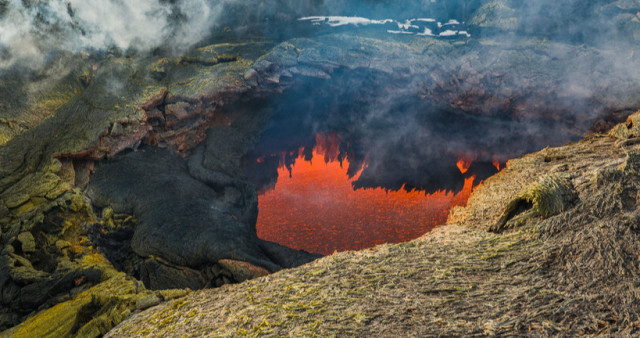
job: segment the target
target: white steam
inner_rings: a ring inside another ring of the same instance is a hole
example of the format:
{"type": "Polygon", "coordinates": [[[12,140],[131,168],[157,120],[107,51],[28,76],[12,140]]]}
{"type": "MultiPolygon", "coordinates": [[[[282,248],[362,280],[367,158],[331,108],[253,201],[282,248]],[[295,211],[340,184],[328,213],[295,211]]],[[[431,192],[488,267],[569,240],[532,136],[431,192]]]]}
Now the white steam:
{"type": "Polygon", "coordinates": [[[51,52],[60,51],[77,52],[91,50],[106,50],[111,49],[145,51],[164,45],[171,49],[184,49],[197,42],[210,31],[224,2],[220,1],[209,2],[205,0],[182,1],[150,0],[127,1],[123,0],[56,0],[42,1],[0,0],[0,69],[10,67],[17,63],[36,68],[43,64],[51,52]]]}
{"type": "MultiPolygon", "coordinates": [[[[130,2],[107,0],[71,0],[69,2],[74,13],[74,21],[68,14],[57,12],[61,20],[69,20],[69,24],[76,20],[86,33],[79,36],[80,45],[100,49],[107,48],[111,46],[121,49],[127,49],[131,47],[146,49],[159,45],[166,33],[167,17],[170,13],[170,8],[157,2],[157,0],[150,0],[130,2]]],[[[62,1],[58,0],[58,4],[62,1]]]]}

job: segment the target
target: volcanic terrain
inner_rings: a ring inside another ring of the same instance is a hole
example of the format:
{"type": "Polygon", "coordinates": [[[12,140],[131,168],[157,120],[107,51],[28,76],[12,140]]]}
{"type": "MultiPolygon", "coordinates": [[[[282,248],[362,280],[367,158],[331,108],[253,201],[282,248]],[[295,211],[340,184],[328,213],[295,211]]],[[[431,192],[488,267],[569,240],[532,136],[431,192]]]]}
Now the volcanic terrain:
{"type": "Polygon", "coordinates": [[[373,2],[305,1],[202,1],[202,12],[182,1],[143,1],[120,14],[122,18],[139,15],[121,28],[105,27],[122,3],[102,0],[105,19],[91,23],[91,8],[72,1],[0,1],[0,182],[0,329],[3,335],[20,337],[206,335],[356,335],[360,336],[637,334],[640,329],[640,229],[640,48],[640,0],[564,1],[539,0],[524,3],[510,0],[373,2]],[[280,191],[287,176],[323,160],[346,180],[315,179],[316,186],[338,184],[360,193],[365,203],[342,199],[347,211],[294,209],[296,189],[314,187],[312,179],[280,191]],[[288,212],[301,224],[320,224],[313,233],[285,243],[279,236],[280,216],[288,212]],[[406,230],[379,235],[365,226],[377,223],[370,216],[406,230]],[[442,207],[407,208],[420,198],[446,205],[442,207]],[[392,211],[409,215],[406,223],[389,216],[392,211]],[[336,226],[335,215],[347,215],[336,226]]]}

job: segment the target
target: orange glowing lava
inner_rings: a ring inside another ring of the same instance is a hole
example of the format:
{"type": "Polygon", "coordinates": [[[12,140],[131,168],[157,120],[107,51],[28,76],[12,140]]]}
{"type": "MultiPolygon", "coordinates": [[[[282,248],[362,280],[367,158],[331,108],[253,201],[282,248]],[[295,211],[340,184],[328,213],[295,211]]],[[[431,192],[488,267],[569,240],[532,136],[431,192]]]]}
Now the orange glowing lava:
{"type": "Polygon", "coordinates": [[[257,233],[260,238],[298,249],[324,254],[329,254],[335,251],[357,250],[385,243],[397,243],[417,238],[438,225],[444,223],[452,206],[465,205],[473,188],[473,177],[466,179],[463,189],[457,193],[441,191],[427,195],[423,192],[401,190],[388,192],[382,189],[362,189],[354,190],[347,176],[348,163],[344,161],[342,166],[335,159],[338,141],[324,144],[319,142],[311,162],[304,161],[300,155],[292,168],[291,177],[287,168],[281,167],[278,172],[279,178],[274,189],[259,195],[259,213],[257,225],[257,233]]]}
{"type": "Polygon", "coordinates": [[[464,174],[468,171],[471,165],[472,162],[473,161],[462,158],[457,161],[457,166],[461,173],[464,174]]]}
{"type": "Polygon", "coordinates": [[[492,160],[492,163],[495,168],[499,171],[501,170],[501,162],[498,160],[494,160],[496,159],[492,160]]]}

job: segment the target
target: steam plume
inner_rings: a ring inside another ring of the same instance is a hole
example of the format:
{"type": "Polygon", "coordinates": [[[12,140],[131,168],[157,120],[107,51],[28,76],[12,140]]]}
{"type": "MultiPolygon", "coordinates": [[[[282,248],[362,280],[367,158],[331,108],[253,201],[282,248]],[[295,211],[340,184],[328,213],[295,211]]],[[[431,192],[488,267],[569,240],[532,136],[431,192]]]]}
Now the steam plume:
{"type": "Polygon", "coordinates": [[[187,1],[152,0],[127,1],[121,0],[60,0],[40,1],[0,0],[0,69],[10,67],[17,63],[34,68],[41,66],[54,51],[78,52],[115,49],[142,52],[165,45],[175,49],[187,48],[204,37],[210,29],[219,13],[222,2],[212,2],[203,0],[187,1]]]}

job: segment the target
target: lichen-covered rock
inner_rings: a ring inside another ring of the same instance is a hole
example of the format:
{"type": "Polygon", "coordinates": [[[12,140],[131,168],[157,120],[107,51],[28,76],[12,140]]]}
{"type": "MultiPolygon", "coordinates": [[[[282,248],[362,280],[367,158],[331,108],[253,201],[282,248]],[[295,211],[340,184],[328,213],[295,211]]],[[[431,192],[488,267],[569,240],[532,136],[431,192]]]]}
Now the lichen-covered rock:
{"type": "Polygon", "coordinates": [[[527,187],[508,203],[503,214],[496,224],[489,229],[490,231],[499,232],[517,227],[531,219],[536,217],[547,218],[558,214],[565,211],[575,203],[577,196],[570,180],[565,175],[555,174],[541,178],[538,182],[527,187]]]}
{"type": "Polygon", "coordinates": [[[89,75],[93,60],[77,56],[73,56],[66,53],[62,53],[50,59],[42,70],[12,69],[8,70],[4,69],[0,73],[0,97],[4,98],[0,102],[0,145],[4,144],[13,138],[36,126],[44,120],[50,117],[57,109],[82,92],[83,86],[79,78],[84,74],[89,75]]]}
{"type": "Polygon", "coordinates": [[[98,337],[104,335],[112,328],[131,315],[135,311],[142,310],[166,300],[177,298],[188,294],[188,290],[156,291],[148,291],[138,282],[123,273],[112,272],[107,280],[79,294],[72,299],[45,310],[30,318],[18,326],[2,333],[14,337],[98,337]]]}
{"type": "Polygon", "coordinates": [[[19,320],[37,309],[49,307],[90,285],[96,283],[102,278],[104,269],[109,268],[109,263],[94,251],[81,233],[82,226],[94,219],[88,200],[60,179],[56,174],[61,166],[55,165],[56,159],[54,165],[43,168],[43,173],[25,176],[19,183],[0,194],[8,197],[7,222],[0,222],[0,240],[3,246],[0,256],[0,288],[2,292],[0,304],[7,315],[4,319],[13,321],[0,329],[17,324],[19,320]],[[17,187],[24,187],[24,195],[11,193],[17,187]]]}
{"type": "MultiPolygon", "coordinates": [[[[162,57],[141,58],[122,57],[110,54],[81,60],[71,59],[78,67],[51,68],[51,74],[41,77],[47,81],[16,85],[5,81],[4,72],[0,83],[2,115],[0,122],[0,141],[6,145],[0,147],[0,237],[2,246],[0,288],[3,293],[0,310],[3,314],[0,329],[15,325],[36,309],[43,309],[67,300],[105,277],[104,271],[112,268],[110,263],[92,247],[85,231],[99,222],[82,193],[89,182],[94,160],[114,155],[128,148],[135,148],[143,141],[153,144],[162,143],[178,150],[188,150],[204,138],[204,132],[212,123],[218,99],[228,100],[242,93],[242,75],[249,66],[251,55],[258,54],[270,45],[257,42],[239,45],[227,44],[207,48],[199,53],[217,53],[224,62],[214,65],[197,60],[161,62],[162,57]],[[148,113],[168,104],[180,104],[192,119],[178,119],[174,130],[166,130],[164,124],[150,118],[148,113]],[[224,58],[228,54],[236,54],[238,49],[245,52],[245,59],[224,58]],[[205,93],[202,86],[184,87],[199,81],[208,83],[210,90],[205,93]],[[17,131],[6,135],[4,127],[17,131]],[[166,74],[157,76],[160,65],[166,74]],[[27,238],[26,233],[32,233],[34,242],[27,238]],[[174,87],[177,92],[169,92],[168,87],[174,87]]],[[[16,79],[28,79],[20,74],[16,79]]]]}
{"type": "Polygon", "coordinates": [[[35,252],[36,250],[36,245],[35,240],[33,236],[30,232],[22,232],[24,233],[20,233],[17,237],[17,240],[20,244],[22,252],[29,253],[35,252]]]}

